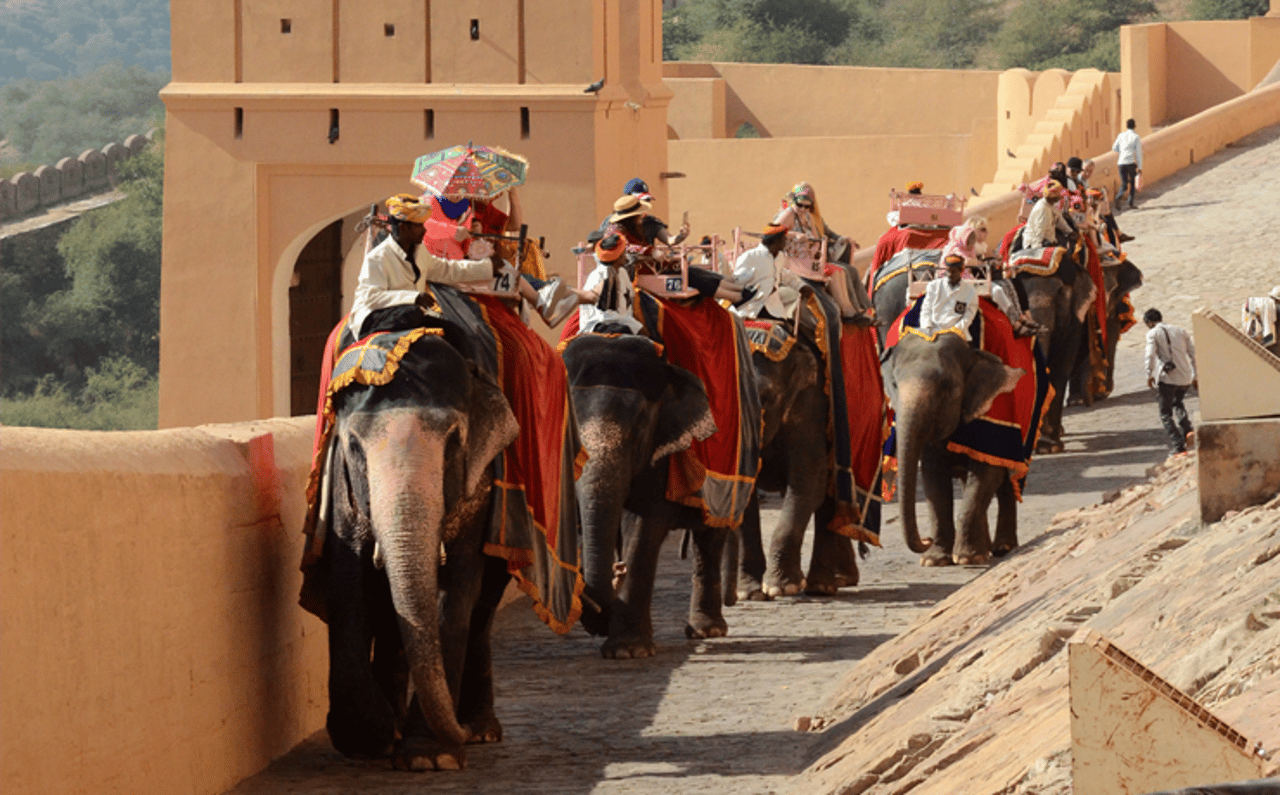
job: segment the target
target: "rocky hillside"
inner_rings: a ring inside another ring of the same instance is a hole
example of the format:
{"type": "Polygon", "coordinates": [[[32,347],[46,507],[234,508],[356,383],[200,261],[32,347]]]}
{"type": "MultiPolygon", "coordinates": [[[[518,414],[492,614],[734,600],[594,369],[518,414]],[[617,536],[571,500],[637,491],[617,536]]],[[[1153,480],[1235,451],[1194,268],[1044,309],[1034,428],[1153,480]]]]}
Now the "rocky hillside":
{"type": "Polygon", "coordinates": [[[1060,514],[1041,536],[938,605],[926,622],[880,647],[859,663],[830,704],[809,724],[831,736],[818,759],[795,780],[794,793],[952,795],[1016,794],[1063,795],[1071,792],[1070,718],[1066,646],[1074,635],[1090,628],[1197,700],[1219,718],[1270,752],[1268,776],[1280,769],[1280,620],[1280,495],[1267,504],[1231,514],[1214,525],[1200,526],[1193,454],[1161,464],[1147,483],[1110,495],[1103,504],[1060,514]]]}

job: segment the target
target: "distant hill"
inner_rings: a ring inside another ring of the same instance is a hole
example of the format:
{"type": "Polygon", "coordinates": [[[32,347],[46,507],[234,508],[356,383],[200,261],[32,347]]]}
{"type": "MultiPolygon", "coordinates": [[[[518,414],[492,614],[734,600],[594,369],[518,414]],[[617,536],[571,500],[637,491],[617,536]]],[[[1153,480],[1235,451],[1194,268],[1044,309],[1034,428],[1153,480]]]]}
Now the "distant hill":
{"type": "Polygon", "coordinates": [[[140,67],[150,72],[171,70],[169,0],[65,0],[0,0],[0,85],[23,78],[45,81],[97,72],[112,63],[140,67]]]}

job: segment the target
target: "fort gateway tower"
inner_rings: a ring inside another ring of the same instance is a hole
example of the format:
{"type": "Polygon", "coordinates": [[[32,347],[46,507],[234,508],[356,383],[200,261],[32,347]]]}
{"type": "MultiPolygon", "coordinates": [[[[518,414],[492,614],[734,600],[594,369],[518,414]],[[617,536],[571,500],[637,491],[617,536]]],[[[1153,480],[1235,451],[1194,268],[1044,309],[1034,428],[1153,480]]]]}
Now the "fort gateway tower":
{"type": "Polygon", "coordinates": [[[361,254],[353,227],[372,203],[412,187],[407,180],[415,157],[466,141],[504,147],[528,157],[530,170],[522,201],[531,236],[546,236],[550,269],[571,277],[575,272],[569,249],[608,211],[628,177],[641,176],[652,185],[659,211],[664,211],[668,92],[662,80],[660,0],[172,0],[173,81],[161,94],[167,108],[161,343],[160,422],[161,428],[313,413],[323,339],[349,305],[361,254]],[[583,89],[603,77],[603,89],[593,94],[583,89]]]}

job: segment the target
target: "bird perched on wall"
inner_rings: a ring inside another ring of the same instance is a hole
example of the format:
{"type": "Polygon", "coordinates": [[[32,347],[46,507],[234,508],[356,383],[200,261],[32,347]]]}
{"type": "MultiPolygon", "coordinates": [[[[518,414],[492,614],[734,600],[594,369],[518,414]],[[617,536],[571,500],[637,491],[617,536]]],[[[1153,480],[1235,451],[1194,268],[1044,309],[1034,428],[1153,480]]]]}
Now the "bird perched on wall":
{"type": "Polygon", "coordinates": [[[333,125],[330,129],[328,135],[328,142],[331,144],[335,143],[339,137],[339,129],[338,125],[333,125]]]}
{"type": "Polygon", "coordinates": [[[1008,157],[1015,158],[1018,156],[1011,150],[1007,149],[1006,148],[1006,153],[1008,157]]]}
{"type": "Polygon", "coordinates": [[[601,90],[605,82],[605,78],[601,78],[585,88],[583,93],[591,93],[596,94],[601,90]]]}

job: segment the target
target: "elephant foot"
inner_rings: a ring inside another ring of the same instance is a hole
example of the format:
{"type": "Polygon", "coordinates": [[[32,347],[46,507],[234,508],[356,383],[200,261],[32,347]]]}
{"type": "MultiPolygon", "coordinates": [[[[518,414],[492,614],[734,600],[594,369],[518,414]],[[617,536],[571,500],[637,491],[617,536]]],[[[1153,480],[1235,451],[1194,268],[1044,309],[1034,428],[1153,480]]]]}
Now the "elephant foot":
{"type": "Polygon", "coordinates": [[[1001,558],[1007,555],[1014,550],[1017,546],[1016,542],[1011,544],[1002,542],[998,542],[993,545],[992,553],[994,557],[1001,558]]]}
{"type": "Polygon", "coordinates": [[[739,596],[740,591],[736,588],[730,587],[726,587],[722,595],[722,602],[724,606],[729,607],[734,606],[740,597],[739,596]]]}
{"type": "Polygon", "coordinates": [[[827,581],[821,582],[809,579],[804,590],[805,595],[816,596],[834,596],[838,594],[839,586],[836,581],[827,581]]]}
{"type": "Polygon", "coordinates": [[[490,710],[484,714],[463,722],[469,733],[468,744],[484,744],[501,742],[503,738],[503,729],[495,714],[490,710]]]}
{"type": "Polygon", "coordinates": [[[650,638],[631,637],[633,638],[609,638],[602,644],[601,651],[603,657],[607,659],[635,659],[651,657],[656,653],[656,646],[650,638]]]}
{"type": "Polygon", "coordinates": [[[1058,440],[1048,440],[1042,439],[1037,443],[1036,450],[1038,454],[1055,454],[1063,452],[1065,448],[1063,443],[1058,440]]]}
{"type": "Polygon", "coordinates": [[[703,615],[692,615],[685,628],[685,634],[688,639],[700,639],[724,637],[728,635],[728,623],[722,618],[715,618],[703,615]]]}
{"type": "Polygon", "coordinates": [[[766,584],[764,589],[766,594],[771,598],[775,598],[781,596],[793,596],[799,594],[805,590],[806,586],[806,580],[802,576],[797,579],[782,578],[775,582],[766,584]]]}
{"type": "Polygon", "coordinates": [[[445,745],[431,738],[412,736],[401,739],[392,757],[392,764],[396,769],[414,771],[447,770],[460,770],[466,768],[466,756],[463,748],[445,745]]]}
{"type": "MultiPolygon", "coordinates": [[[[736,590],[736,599],[742,601],[769,601],[772,599],[765,592],[762,583],[753,577],[740,574],[736,590]]],[[[726,600],[725,605],[730,603],[726,600]]]]}
{"type": "Polygon", "coordinates": [[[922,556],[920,562],[923,567],[933,567],[952,566],[953,562],[951,554],[935,545],[929,548],[922,556]]]}
{"type": "Polygon", "coordinates": [[[970,552],[958,552],[953,557],[955,565],[984,565],[989,563],[991,557],[988,553],[970,552]]]}

